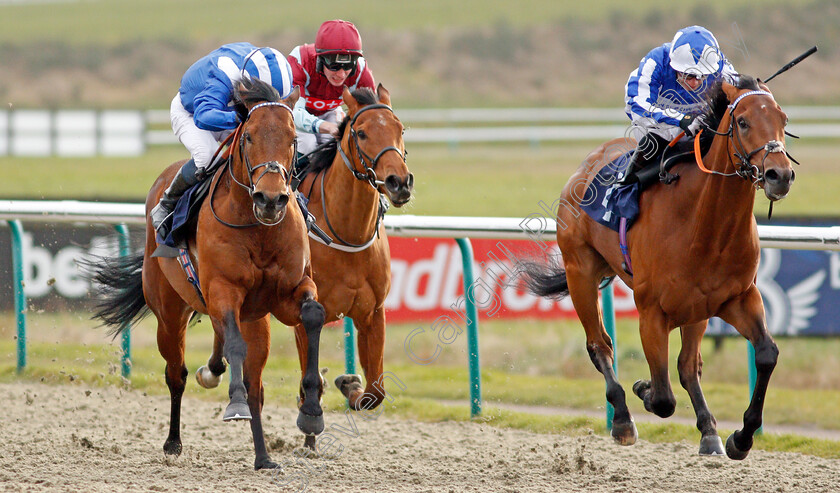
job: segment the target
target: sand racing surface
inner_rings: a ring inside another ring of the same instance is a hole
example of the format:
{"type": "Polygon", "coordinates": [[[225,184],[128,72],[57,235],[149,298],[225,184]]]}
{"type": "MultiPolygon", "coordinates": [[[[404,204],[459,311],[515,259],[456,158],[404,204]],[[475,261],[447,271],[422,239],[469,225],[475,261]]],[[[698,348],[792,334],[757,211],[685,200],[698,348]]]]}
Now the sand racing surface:
{"type": "Polygon", "coordinates": [[[161,450],[168,431],[169,399],[164,396],[147,396],[135,390],[68,385],[54,386],[27,382],[0,385],[0,396],[5,408],[0,423],[0,489],[10,491],[75,491],[98,492],[125,491],[296,491],[327,492],[487,492],[598,491],[621,492],[664,491],[749,491],[753,492],[836,491],[840,486],[840,461],[795,454],[754,451],[741,463],[720,457],[698,457],[696,443],[653,444],[642,439],[630,448],[617,445],[609,437],[594,435],[573,437],[500,429],[485,424],[460,422],[422,423],[380,415],[366,420],[358,413],[327,413],[326,430],[334,439],[322,457],[300,459],[303,438],[294,425],[296,411],[267,404],[263,416],[272,460],[288,465],[281,473],[253,470],[254,456],[250,428],[245,422],[223,423],[221,403],[185,398],[182,409],[182,456],[168,459],[161,450]]]}

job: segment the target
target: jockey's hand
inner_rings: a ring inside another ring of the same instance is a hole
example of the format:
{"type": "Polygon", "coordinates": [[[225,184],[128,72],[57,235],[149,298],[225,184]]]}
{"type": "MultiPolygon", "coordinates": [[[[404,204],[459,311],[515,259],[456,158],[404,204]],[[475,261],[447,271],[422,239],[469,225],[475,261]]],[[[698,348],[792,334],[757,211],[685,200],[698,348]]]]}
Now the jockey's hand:
{"type": "Polygon", "coordinates": [[[699,132],[701,128],[705,127],[705,121],[702,115],[685,115],[682,119],[679,124],[680,128],[684,131],[686,136],[693,137],[699,132]]]}
{"type": "Polygon", "coordinates": [[[329,134],[335,138],[339,137],[338,136],[338,126],[334,123],[327,121],[323,121],[319,128],[319,133],[325,134],[329,134]]]}

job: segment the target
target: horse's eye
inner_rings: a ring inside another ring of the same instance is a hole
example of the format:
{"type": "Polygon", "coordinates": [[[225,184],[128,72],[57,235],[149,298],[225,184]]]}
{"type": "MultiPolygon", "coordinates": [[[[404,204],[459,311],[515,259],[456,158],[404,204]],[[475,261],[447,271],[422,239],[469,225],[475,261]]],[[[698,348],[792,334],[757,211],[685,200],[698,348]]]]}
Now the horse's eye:
{"type": "Polygon", "coordinates": [[[249,143],[252,143],[252,139],[250,133],[246,132],[244,135],[245,140],[249,143]]]}
{"type": "Polygon", "coordinates": [[[363,140],[367,138],[367,137],[366,133],[362,130],[361,130],[357,132],[358,138],[362,139],[363,140]]]}
{"type": "Polygon", "coordinates": [[[739,128],[743,130],[747,130],[749,128],[749,124],[747,122],[744,118],[739,118],[738,120],[738,124],[739,128]]]}

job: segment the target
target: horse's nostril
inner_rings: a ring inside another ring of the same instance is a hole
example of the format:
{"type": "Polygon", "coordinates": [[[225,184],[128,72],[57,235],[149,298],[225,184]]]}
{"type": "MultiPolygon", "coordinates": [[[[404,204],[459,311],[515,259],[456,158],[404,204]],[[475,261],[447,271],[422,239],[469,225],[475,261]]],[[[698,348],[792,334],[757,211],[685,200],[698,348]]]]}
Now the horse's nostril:
{"type": "Polygon", "coordinates": [[[765,171],[764,177],[766,181],[771,182],[775,182],[779,181],[779,175],[777,171],[772,169],[765,171]]]}
{"type": "Polygon", "coordinates": [[[288,194],[282,194],[278,197],[277,201],[277,205],[280,209],[281,208],[285,207],[289,201],[290,198],[288,194]]]}
{"type": "Polygon", "coordinates": [[[413,189],[414,180],[414,176],[413,173],[409,173],[408,177],[406,181],[406,187],[409,189],[413,189]]]}
{"type": "Polygon", "coordinates": [[[796,171],[792,170],[791,171],[790,181],[791,183],[795,181],[795,172],[796,171]]]}
{"type": "Polygon", "coordinates": [[[255,192],[252,196],[253,201],[256,206],[261,208],[265,206],[267,202],[267,198],[263,192],[255,192]]]}
{"type": "Polygon", "coordinates": [[[399,188],[400,182],[399,178],[395,175],[389,175],[385,181],[385,185],[388,190],[392,192],[396,192],[399,188]]]}

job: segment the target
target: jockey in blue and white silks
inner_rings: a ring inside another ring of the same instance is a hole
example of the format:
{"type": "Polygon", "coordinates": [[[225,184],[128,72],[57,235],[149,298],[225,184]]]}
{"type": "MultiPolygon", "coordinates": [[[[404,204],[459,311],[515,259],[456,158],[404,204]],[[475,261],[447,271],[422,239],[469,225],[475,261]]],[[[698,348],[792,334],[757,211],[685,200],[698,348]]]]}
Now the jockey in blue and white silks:
{"type": "MultiPolygon", "coordinates": [[[[639,140],[639,147],[645,149],[644,160],[648,161],[659,155],[664,148],[662,144],[672,140],[683,130],[689,136],[695,135],[702,122],[697,117],[706,110],[705,100],[706,92],[722,79],[733,82],[737,79],[737,73],[720,50],[719,44],[712,33],[700,26],[689,26],[678,31],[671,42],[655,48],[642,58],[637,69],[631,73],[625,87],[625,111],[635,127],[639,127],[644,135],[639,140]],[[656,151],[648,151],[651,146],[656,147],[656,151]]],[[[641,158],[643,153],[637,152],[634,161],[641,158]]],[[[636,162],[637,166],[644,163],[636,162]]]]}
{"type": "MultiPolygon", "coordinates": [[[[261,80],[272,85],[284,99],[288,97],[294,87],[291,68],[285,56],[273,48],[259,48],[247,42],[238,42],[224,45],[198,60],[187,70],[182,78],[178,94],[173,98],[170,108],[170,115],[172,127],[179,140],[190,151],[191,159],[184,164],[162,196],[159,203],[149,214],[156,230],[172,212],[179,197],[190,187],[200,180],[219,144],[238,126],[239,122],[233,103],[233,90],[238,81],[245,77],[261,80]]],[[[159,231],[164,238],[165,232],[159,231]]]]}

